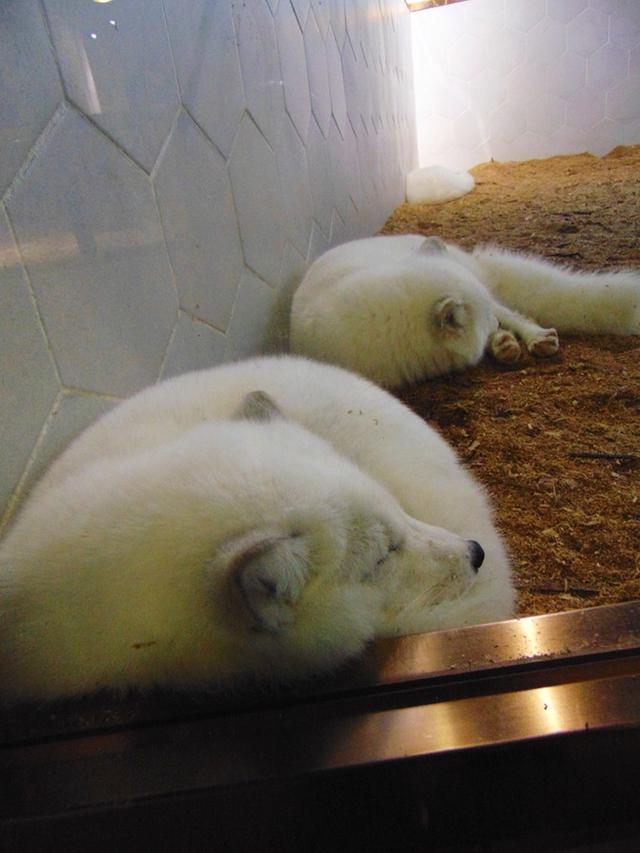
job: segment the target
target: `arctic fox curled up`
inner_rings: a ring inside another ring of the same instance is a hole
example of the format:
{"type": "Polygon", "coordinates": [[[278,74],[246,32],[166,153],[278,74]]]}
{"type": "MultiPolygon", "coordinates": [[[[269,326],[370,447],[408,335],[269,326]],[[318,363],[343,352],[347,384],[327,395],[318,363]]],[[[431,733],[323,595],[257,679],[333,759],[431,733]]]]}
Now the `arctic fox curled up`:
{"type": "Polygon", "coordinates": [[[516,362],[521,354],[519,338],[534,356],[549,356],[558,351],[558,332],[640,335],[640,271],[626,270],[593,273],[573,271],[541,259],[488,246],[469,253],[436,237],[404,235],[368,238],[339,245],[318,258],[309,269],[293,298],[290,322],[290,351],[351,369],[388,388],[464,369],[478,363],[487,349],[501,362],[516,362]]]}
{"type": "Polygon", "coordinates": [[[0,546],[0,691],[6,700],[52,699],[101,689],[223,687],[243,680],[288,681],[334,668],[374,638],[496,620],[512,616],[514,598],[508,560],[483,490],[457,461],[454,452],[435,431],[383,390],[339,368],[288,356],[255,359],[177,377],[143,391],[101,418],[70,445],[39,482],[0,546]]]}

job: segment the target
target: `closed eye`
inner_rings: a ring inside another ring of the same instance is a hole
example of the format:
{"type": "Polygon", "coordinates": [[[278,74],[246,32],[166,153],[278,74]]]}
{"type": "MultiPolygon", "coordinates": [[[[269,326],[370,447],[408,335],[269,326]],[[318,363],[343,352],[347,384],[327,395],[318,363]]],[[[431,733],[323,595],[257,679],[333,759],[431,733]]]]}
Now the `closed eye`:
{"type": "Polygon", "coordinates": [[[399,551],[402,547],[402,542],[392,542],[389,546],[388,552],[376,562],[376,566],[380,566],[382,564],[388,559],[391,553],[399,551]]]}

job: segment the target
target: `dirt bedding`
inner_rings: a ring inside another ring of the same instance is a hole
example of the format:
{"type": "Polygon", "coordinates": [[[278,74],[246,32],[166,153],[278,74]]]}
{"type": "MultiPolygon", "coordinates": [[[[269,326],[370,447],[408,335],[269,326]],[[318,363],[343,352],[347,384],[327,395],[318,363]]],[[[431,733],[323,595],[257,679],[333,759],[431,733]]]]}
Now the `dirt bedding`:
{"type": "MultiPolygon", "coordinates": [[[[521,616],[640,599],[640,338],[564,336],[558,356],[538,361],[526,355],[516,367],[505,368],[490,360],[461,375],[426,382],[403,390],[398,396],[441,431],[490,492],[514,563],[521,616]]],[[[477,242],[495,242],[508,248],[527,251],[583,269],[640,266],[640,146],[618,148],[602,159],[586,154],[514,163],[485,163],[472,170],[477,186],[470,195],[440,206],[401,204],[386,224],[383,233],[432,233],[471,249],[477,242]]]]}

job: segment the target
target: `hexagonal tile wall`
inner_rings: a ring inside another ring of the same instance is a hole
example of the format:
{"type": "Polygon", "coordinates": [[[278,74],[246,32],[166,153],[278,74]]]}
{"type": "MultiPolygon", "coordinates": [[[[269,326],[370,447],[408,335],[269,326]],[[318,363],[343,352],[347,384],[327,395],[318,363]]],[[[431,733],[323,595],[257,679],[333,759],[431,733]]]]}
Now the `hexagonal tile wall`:
{"type": "Polygon", "coordinates": [[[182,101],[186,108],[226,158],[229,154],[235,133],[245,106],[238,51],[230,4],[222,2],[212,3],[207,0],[191,0],[189,14],[185,14],[184,0],[164,0],[170,39],[177,72],[182,101]]]}
{"type": "Polygon", "coordinates": [[[1,75],[2,83],[2,95],[0,99],[0,194],[4,192],[54,112],[63,94],[52,48],[48,40],[45,24],[37,0],[23,0],[19,3],[5,3],[1,11],[2,21],[0,28],[0,68],[7,71],[1,75]]]}
{"type": "Polygon", "coordinates": [[[286,109],[294,124],[301,139],[305,142],[311,108],[310,102],[309,85],[306,74],[300,72],[306,68],[304,41],[300,26],[289,0],[281,0],[275,20],[277,40],[280,59],[286,109]]]}
{"type": "Polygon", "coordinates": [[[310,15],[308,19],[304,34],[304,42],[309,80],[311,109],[320,129],[326,138],[328,131],[329,123],[331,116],[331,97],[329,85],[329,77],[327,65],[327,58],[323,41],[314,15],[310,15]]]}
{"type": "Polygon", "coordinates": [[[59,389],[59,380],[37,309],[30,292],[29,283],[21,265],[7,218],[0,205],[0,342],[2,349],[0,372],[0,384],[2,400],[0,407],[0,430],[4,450],[0,467],[0,516],[18,483],[59,389]]]}
{"type": "Polygon", "coordinates": [[[274,152],[249,115],[245,114],[240,124],[229,161],[229,170],[238,218],[245,261],[250,268],[267,281],[275,285],[279,274],[281,253],[286,239],[286,229],[284,215],[280,201],[281,197],[276,157],[274,152]]]}
{"type": "Polygon", "coordinates": [[[54,45],[56,49],[67,94],[71,101],[128,152],[137,162],[150,171],[175,116],[179,102],[175,76],[163,13],[161,0],[145,0],[143,14],[138,4],[125,4],[115,7],[100,3],[88,3],[83,0],[44,0],[54,45]]]}
{"type": "Polygon", "coordinates": [[[243,267],[243,258],[233,197],[225,160],[186,113],[182,113],[173,129],[158,166],[154,182],[170,259],[174,271],[181,307],[190,314],[224,331],[230,320],[237,287],[243,267]]]}
{"type": "Polygon", "coordinates": [[[177,324],[172,335],[160,375],[163,379],[193,370],[204,369],[222,363],[225,359],[225,353],[227,342],[226,336],[218,330],[187,315],[181,310],[177,324]]]}
{"type": "Polygon", "coordinates": [[[157,211],[148,177],[112,143],[75,111],[65,108],[43,142],[43,151],[5,202],[64,385],[115,395],[129,395],[156,379],[177,314],[177,301],[157,211]]]}
{"type": "Polygon", "coordinates": [[[489,159],[523,159],[587,150],[601,155],[616,145],[640,141],[640,86],[635,83],[633,57],[640,45],[640,4],[631,0],[474,0],[412,14],[419,154],[420,166],[438,164],[462,170],[489,159]],[[458,111],[467,100],[471,116],[458,111]]]}
{"type": "Polygon", "coordinates": [[[286,117],[282,127],[276,150],[276,159],[283,212],[286,220],[285,229],[291,241],[301,253],[305,253],[308,246],[313,216],[313,204],[308,173],[305,149],[290,118],[286,117]]]}
{"type": "Polygon", "coordinates": [[[251,3],[231,3],[245,94],[249,111],[258,127],[271,145],[275,145],[284,115],[284,88],[280,67],[274,20],[265,0],[255,0],[251,3]]]}
{"type": "MultiPolygon", "coordinates": [[[[416,165],[409,16],[404,0],[254,0],[141,0],[135,4],[92,3],[81,0],[23,0],[5,4],[0,31],[0,195],[0,383],[7,399],[0,412],[8,463],[0,474],[0,519],[9,519],[25,489],[72,435],[123,397],[160,378],[258,352],[264,347],[276,309],[284,309],[309,262],[333,243],[378,231],[404,192],[404,174],[416,165]]],[[[276,336],[282,346],[287,326],[281,313],[276,336]]]]}

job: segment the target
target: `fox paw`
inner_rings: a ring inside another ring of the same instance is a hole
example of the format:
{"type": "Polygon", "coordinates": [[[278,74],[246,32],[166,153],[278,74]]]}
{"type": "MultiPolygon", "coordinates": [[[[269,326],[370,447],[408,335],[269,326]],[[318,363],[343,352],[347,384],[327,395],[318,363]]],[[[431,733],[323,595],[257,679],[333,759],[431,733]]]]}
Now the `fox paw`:
{"type": "Polygon", "coordinates": [[[520,359],[521,353],[520,343],[511,331],[501,329],[492,335],[490,342],[490,349],[491,353],[496,360],[502,363],[515,363],[520,359]]]}
{"type": "Polygon", "coordinates": [[[537,357],[548,357],[557,353],[559,349],[559,339],[556,329],[542,329],[528,342],[527,347],[530,353],[537,357]]]}

